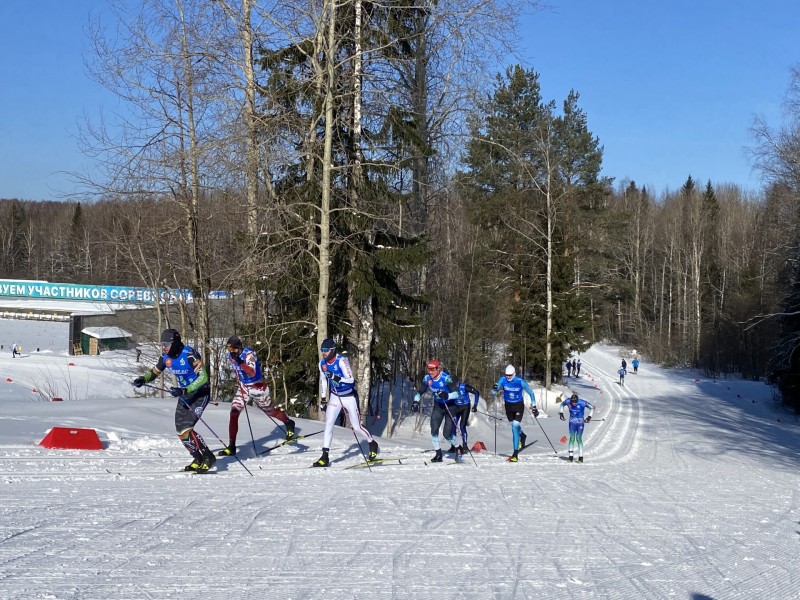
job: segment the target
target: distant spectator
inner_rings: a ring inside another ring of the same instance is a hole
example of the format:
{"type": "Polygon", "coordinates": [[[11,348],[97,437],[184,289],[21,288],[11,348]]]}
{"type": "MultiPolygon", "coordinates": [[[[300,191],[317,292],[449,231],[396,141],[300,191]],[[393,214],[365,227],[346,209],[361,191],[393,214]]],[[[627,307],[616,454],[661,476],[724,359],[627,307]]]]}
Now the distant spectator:
{"type": "Polygon", "coordinates": [[[637,374],[638,372],[639,361],[638,358],[634,358],[632,361],[633,371],[634,374],[637,374]]]}

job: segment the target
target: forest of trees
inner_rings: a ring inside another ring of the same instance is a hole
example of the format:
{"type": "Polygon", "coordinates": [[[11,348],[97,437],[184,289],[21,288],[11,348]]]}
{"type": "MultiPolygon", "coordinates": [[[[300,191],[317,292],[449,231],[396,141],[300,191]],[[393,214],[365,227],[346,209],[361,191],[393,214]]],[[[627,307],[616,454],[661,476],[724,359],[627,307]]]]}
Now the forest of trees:
{"type": "MultiPolygon", "coordinates": [[[[592,132],[577,90],[557,101],[542,97],[538,73],[530,66],[497,67],[512,50],[517,15],[536,3],[505,0],[281,0],[143,0],[137,16],[120,1],[113,28],[91,27],[91,76],[119,98],[118,113],[84,123],[82,142],[94,170],[81,174],[87,197],[56,202],[0,200],[0,278],[192,289],[195,296],[186,334],[202,341],[224,337],[204,297],[213,289],[235,292],[235,328],[249,343],[259,341],[269,365],[295,393],[316,397],[318,346],[324,337],[335,337],[350,355],[365,413],[376,388],[419,376],[426,359],[437,356],[452,374],[486,390],[509,361],[547,387],[560,376],[564,361],[600,339],[630,346],[657,363],[701,368],[709,374],[774,379],[788,403],[799,407],[800,341],[800,203],[800,74],[794,72],[782,129],[754,123],[752,158],[765,177],[765,189],[757,194],[694,172],[663,193],[602,175],[603,144],[592,132]]],[[[166,310],[158,313],[160,327],[177,318],[166,310]]]]}

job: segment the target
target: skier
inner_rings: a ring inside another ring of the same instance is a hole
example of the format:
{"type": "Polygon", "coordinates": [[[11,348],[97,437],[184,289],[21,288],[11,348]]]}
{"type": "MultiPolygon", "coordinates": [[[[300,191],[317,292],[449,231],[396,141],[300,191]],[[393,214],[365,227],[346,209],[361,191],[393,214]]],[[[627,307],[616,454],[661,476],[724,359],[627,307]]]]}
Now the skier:
{"type": "Polygon", "coordinates": [[[621,367],[622,369],[626,369],[627,367],[627,363],[625,359],[623,358],[621,362],[621,367]]]}
{"type": "Polygon", "coordinates": [[[426,365],[427,374],[423,378],[414,398],[414,403],[420,403],[421,394],[431,391],[434,401],[430,419],[430,428],[432,444],[435,454],[431,462],[442,462],[443,458],[439,438],[439,431],[444,420],[443,437],[450,442],[456,452],[456,460],[460,461],[464,451],[463,447],[455,445],[456,438],[455,433],[454,414],[450,407],[455,408],[455,400],[459,398],[458,384],[449,373],[443,370],[439,361],[431,358],[426,365]]]}
{"type": "Polygon", "coordinates": [[[342,409],[346,411],[353,431],[359,431],[369,442],[369,449],[368,460],[375,460],[379,451],[379,446],[370,433],[361,424],[355,380],[348,359],[336,352],[336,343],[330,338],[325,338],[320,347],[322,358],[319,363],[321,403],[325,405],[327,397],[326,419],[322,452],[321,457],[311,465],[315,467],[329,467],[329,452],[333,437],[333,429],[336,421],[342,409]]]}
{"type": "Polygon", "coordinates": [[[18,348],[19,345],[15,343],[12,347],[12,358],[14,358],[19,354],[21,354],[18,348]]]}
{"type": "Polygon", "coordinates": [[[577,359],[576,368],[576,377],[579,377],[581,368],[581,359],[577,359]]]}
{"type": "Polygon", "coordinates": [[[578,377],[578,373],[577,362],[575,358],[573,358],[571,363],[572,371],[574,377],[578,377]]]}
{"type": "Polygon", "coordinates": [[[619,384],[624,387],[624,380],[626,373],[625,367],[621,367],[618,371],[619,377],[619,384]]]}
{"type": "Polygon", "coordinates": [[[133,380],[133,385],[138,388],[155,379],[166,370],[170,370],[176,378],[178,386],[169,388],[170,395],[179,399],[175,411],[175,425],[177,434],[185,448],[189,451],[193,458],[192,462],[184,468],[185,471],[206,472],[214,465],[216,458],[202,438],[194,429],[209,401],[210,395],[209,379],[201,357],[193,348],[183,344],[179,332],[174,329],[165,329],[161,335],[161,348],[163,353],[155,367],[133,380]]]}
{"type": "Polygon", "coordinates": [[[286,441],[291,440],[294,436],[295,424],[282,409],[273,407],[269,387],[265,379],[261,364],[256,354],[252,349],[243,347],[241,339],[237,336],[233,336],[228,339],[226,346],[228,352],[227,357],[236,372],[238,383],[237,393],[231,404],[229,420],[229,444],[219,452],[217,456],[231,456],[236,454],[236,442],[239,418],[246,402],[253,401],[267,416],[284,424],[286,429],[286,441]]]}
{"type": "MultiPolygon", "coordinates": [[[[466,382],[463,381],[458,384],[458,390],[459,396],[454,401],[454,406],[451,410],[452,417],[458,427],[463,443],[462,455],[466,451],[468,444],[468,438],[467,427],[471,411],[476,413],[480,397],[478,390],[466,382]],[[471,405],[470,394],[474,395],[474,404],[471,405]]],[[[454,453],[458,456],[458,448],[452,444],[448,453],[454,453]]]]}
{"type": "Polygon", "coordinates": [[[571,376],[572,374],[572,365],[571,360],[568,359],[565,364],[566,371],[567,377],[571,376]]]}
{"type": "Polygon", "coordinates": [[[511,423],[512,433],[513,455],[507,459],[511,462],[518,462],[518,451],[525,446],[526,436],[520,425],[524,414],[524,400],[523,391],[527,393],[531,400],[530,409],[535,418],[539,415],[534,393],[529,386],[521,377],[517,376],[514,366],[510,364],[505,369],[505,375],[498,380],[489,394],[493,397],[502,390],[507,419],[511,423]]]}
{"type": "Polygon", "coordinates": [[[637,374],[638,372],[639,361],[638,358],[634,358],[632,361],[633,370],[634,374],[637,374]]]}
{"type": "Polygon", "coordinates": [[[569,424],[569,433],[568,458],[569,462],[573,462],[574,458],[574,448],[577,444],[578,452],[578,462],[583,464],[583,444],[582,435],[584,428],[584,424],[590,422],[594,408],[588,401],[579,398],[577,394],[573,393],[570,398],[562,402],[560,406],[559,417],[563,422],[565,420],[564,409],[568,408],[570,413],[569,424]],[[588,415],[584,416],[586,409],[588,409],[588,415]]]}

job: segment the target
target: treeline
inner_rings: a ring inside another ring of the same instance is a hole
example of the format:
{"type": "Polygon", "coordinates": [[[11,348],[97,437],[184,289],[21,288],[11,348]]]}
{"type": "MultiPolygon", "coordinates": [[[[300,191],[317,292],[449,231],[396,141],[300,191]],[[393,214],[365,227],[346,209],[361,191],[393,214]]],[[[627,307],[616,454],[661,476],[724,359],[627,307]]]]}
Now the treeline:
{"type": "MultiPolygon", "coordinates": [[[[253,344],[256,340],[288,389],[315,399],[317,349],[323,337],[336,337],[350,353],[365,411],[380,384],[396,385],[398,375],[416,378],[426,358],[436,355],[452,373],[485,390],[509,361],[549,386],[567,357],[604,338],[632,346],[655,361],[756,378],[768,375],[781,322],[773,317],[790,289],[787,228],[797,232],[796,189],[775,179],[762,196],[751,197],[735,186],[687,178],[678,191],[661,193],[601,176],[603,144],[592,132],[576,91],[558,103],[542,97],[536,70],[516,65],[497,75],[493,66],[510,48],[519,3],[498,0],[285,2],[270,6],[256,1],[146,0],[143,20],[121,10],[113,38],[94,28],[94,76],[120,98],[125,118],[86,124],[84,141],[97,169],[84,180],[94,197],[79,203],[0,202],[2,277],[192,289],[200,297],[210,289],[236,290],[235,327],[253,344]]],[[[231,334],[216,330],[206,302],[182,308],[181,320],[202,341],[231,334]]],[[[164,323],[178,318],[167,309],[158,315],[164,323]]]]}

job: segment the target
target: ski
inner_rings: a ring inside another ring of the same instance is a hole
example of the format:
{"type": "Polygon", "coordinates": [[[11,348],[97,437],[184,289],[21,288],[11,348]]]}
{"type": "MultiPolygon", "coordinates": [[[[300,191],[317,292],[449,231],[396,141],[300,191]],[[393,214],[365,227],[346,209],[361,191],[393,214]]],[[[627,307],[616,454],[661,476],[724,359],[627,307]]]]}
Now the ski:
{"type": "Polygon", "coordinates": [[[271,447],[269,447],[259,453],[259,455],[267,454],[272,451],[285,445],[294,443],[306,438],[322,433],[325,430],[321,430],[316,432],[304,435],[295,436],[290,440],[285,440],[271,447]]]}
{"type": "MultiPolygon", "coordinates": [[[[527,443],[523,446],[517,450],[517,454],[518,454],[530,446],[536,443],[539,440],[534,440],[533,442],[527,443]]],[[[517,462],[511,460],[512,456],[510,455],[504,458],[508,462],[517,462]]]]}
{"type": "Polygon", "coordinates": [[[125,471],[114,471],[107,469],[105,474],[117,476],[129,476],[154,475],[177,474],[208,475],[218,474],[218,471],[210,471],[202,472],[179,470],[154,470],[150,471],[140,470],[124,472],[125,471]]]}
{"type": "Polygon", "coordinates": [[[403,457],[393,457],[391,458],[378,458],[371,460],[361,462],[357,464],[344,467],[345,470],[360,468],[364,468],[369,466],[386,465],[398,464],[400,465],[405,464],[401,461],[406,459],[403,457]]]}

